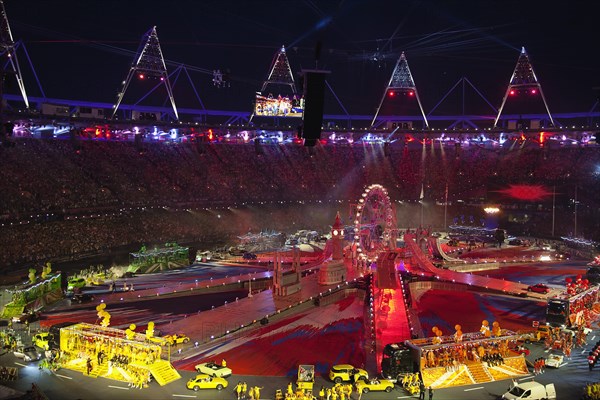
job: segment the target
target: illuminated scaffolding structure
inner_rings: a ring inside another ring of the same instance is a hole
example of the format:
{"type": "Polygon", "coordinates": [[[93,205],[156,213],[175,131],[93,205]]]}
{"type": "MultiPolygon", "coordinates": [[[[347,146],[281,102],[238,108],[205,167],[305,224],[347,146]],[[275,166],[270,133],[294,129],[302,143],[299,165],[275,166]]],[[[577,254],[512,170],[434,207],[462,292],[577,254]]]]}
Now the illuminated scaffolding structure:
{"type": "Polygon", "coordinates": [[[29,107],[29,102],[25,88],[17,56],[15,43],[13,39],[5,8],[2,0],[0,0],[0,52],[7,55],[8,61],[16,78],[18,86],[27,109],[29,107]]]}
{"type": "Polygon", "coordinates": [[[112,118],[114,118],[133,77],[136,73],[139,79],[154,78],[158,79],[164,84],[174,112],[175,120],[179,119],[178,113],[164,59],[156,31],[156,25],[144,34],[144,35],[126,79],[123,83],[123,88],[118,94],[118,100],[114,106],[112,118]]]}
{"type": "Polygon", "coordinates": [[[388,94],[389,93],[396,90],[403,91],[415,96],[419,106],[426,127],[430,128],[423,108],[411,73],[404,52],[402,52],[397,62],[383,95],[372,121],[371,126],[374,126],[376,120],[382,105],[388,94]]]}
{"type": "Polygon", "coordinates": [[[537,94],[538,90],[542,99],[551,124],[554,126],[554,121],[551,114],[540,83],[539,82],[534,71],[528,55],[524,47],[523,47],[512,75],[494,123],[494,128],[496,128],[504,107],[509,96],[515,95],[519,92],[524,91],[528,94],[533,95],[537,94]]]}

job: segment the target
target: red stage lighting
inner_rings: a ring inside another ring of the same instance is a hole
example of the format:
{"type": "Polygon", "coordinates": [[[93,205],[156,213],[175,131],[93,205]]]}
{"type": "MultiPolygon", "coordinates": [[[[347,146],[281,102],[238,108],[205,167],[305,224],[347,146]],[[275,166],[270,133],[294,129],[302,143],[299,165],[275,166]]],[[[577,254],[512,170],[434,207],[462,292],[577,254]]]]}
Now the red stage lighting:
{"type": "Polygon", "coordinates": [[[410,96],[414,96],[414,92],[413,91],[409,91],[408,94],[410,96]]]}
{"type": "Polygon", "coordinates": [[[388,94],[389,97],[393,97],[395,96],[395,92],[391,91],[389,91],[388,94]]]}
{"type": "Polygon", "coordinates": [[[160,78],[161,81],[164,81],[164,77],[162,75],[160,78]]]}
{"type": "Polygon", "coordinates": [[[531,89],[531,92],[529,92],[533,95],[537,93],[536,89],[531,89]]]}
{"type": "Polygon", "coordinates": [[[144,79],[145,78],[144,74],[141,73],[138,75],[139,79],[144,79]]]}
{"type": "Polygon", "coordinates": [[[509,94],[512,96],[513,95],[515,95],[515,91],[514,90],[510,90],[509,94]]]}

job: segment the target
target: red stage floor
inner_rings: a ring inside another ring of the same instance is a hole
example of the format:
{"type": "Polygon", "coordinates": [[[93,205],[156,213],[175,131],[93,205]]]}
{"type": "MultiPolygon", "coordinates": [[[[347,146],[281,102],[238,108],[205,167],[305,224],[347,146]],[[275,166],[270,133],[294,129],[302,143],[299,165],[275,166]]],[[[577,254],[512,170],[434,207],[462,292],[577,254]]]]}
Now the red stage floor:
{"type": "Polygon", "coordinates": [[[225,342],[220,342],[200,356],[174,362],[176,368],[192,370],[197,363],[213,360],[220,361],[224,358],[234,374],[247,375],[296,376],[298,364],[313,364],[319,373],[326,374],[332,365],[346,363],[358,366],[365,364],[364,343],[364,303],[358,296],[351,296],[333,304],[319,307],[285,318],[252,331],[242,337],[225,342]]]}

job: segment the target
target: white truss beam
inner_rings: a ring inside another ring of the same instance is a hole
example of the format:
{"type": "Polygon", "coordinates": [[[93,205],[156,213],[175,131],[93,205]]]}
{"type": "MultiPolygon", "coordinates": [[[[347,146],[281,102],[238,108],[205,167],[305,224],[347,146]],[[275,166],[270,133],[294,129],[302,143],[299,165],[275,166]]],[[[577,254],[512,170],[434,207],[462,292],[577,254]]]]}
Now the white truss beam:
{"type": "Polygon", "coordinates": [[[3,1],[0,0],[0,51],[4,54],[6,54],[9,62],[15,75],[19,89],[23,98],[26,108],[29,109],[29,103],[22,75],[16,52],[15,45],[3,1]]]}

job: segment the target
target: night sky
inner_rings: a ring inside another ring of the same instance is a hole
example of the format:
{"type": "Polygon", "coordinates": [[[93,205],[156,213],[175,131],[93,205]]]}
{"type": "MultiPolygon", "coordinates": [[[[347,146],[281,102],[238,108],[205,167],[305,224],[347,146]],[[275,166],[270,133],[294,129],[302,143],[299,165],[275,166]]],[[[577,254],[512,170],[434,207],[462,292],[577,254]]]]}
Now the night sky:
{"type": "MultiPolygon", "coordinates": [[[[206,109],[251,110],[254,94],[265,80],[274,54],[282,44],[286,46],[293,72],[315,67],[315,48],[318,42],[323,43],[318,66],[331,71],[328,81],[346,109],[353,114],[373,114],[401,51],[405,54],[427,113],[462,76],[468,78],[494,106],[499,106],[522,46],[526,47],[553,113],[590,110],[598,97],[592,88],[600,86],[600,54],[598,50],[597,11],[590,1],[551,2],[543,1],[419,1],[341,0],[331,1],[213,0],[128,1],[4,0],[14,39],[24,41],[47,97],[108,102],[114,102],[144,33],[155,25],[170,72],[182,63],[190,67],[190,73],[206,109]],[[213,69],[230,70],[231,88],[215,88],[212,83],[213,69]]],[[[175,87],[175,97],[179,107],[199,107],[183,74],[175,87]]],[[[28,91],[33,97],[40,94],[24,53],[18,53],[28,91]]],[[[467,91],[468,113],[490,112],[473,92],[467,91]]],[[[326,93],[326,113],[344,113],[331,94],[326,93]]],[[[444,103],[439,112],[459,113],[451,104],[444,103]]],[[[137,82],[143,92],[154,85],[137,82]]],[[[449,97],[449,103],[458,101],[458,95],[449,97]]],[[[126,97],[124,103],[137,100],[126,97]]]]}

